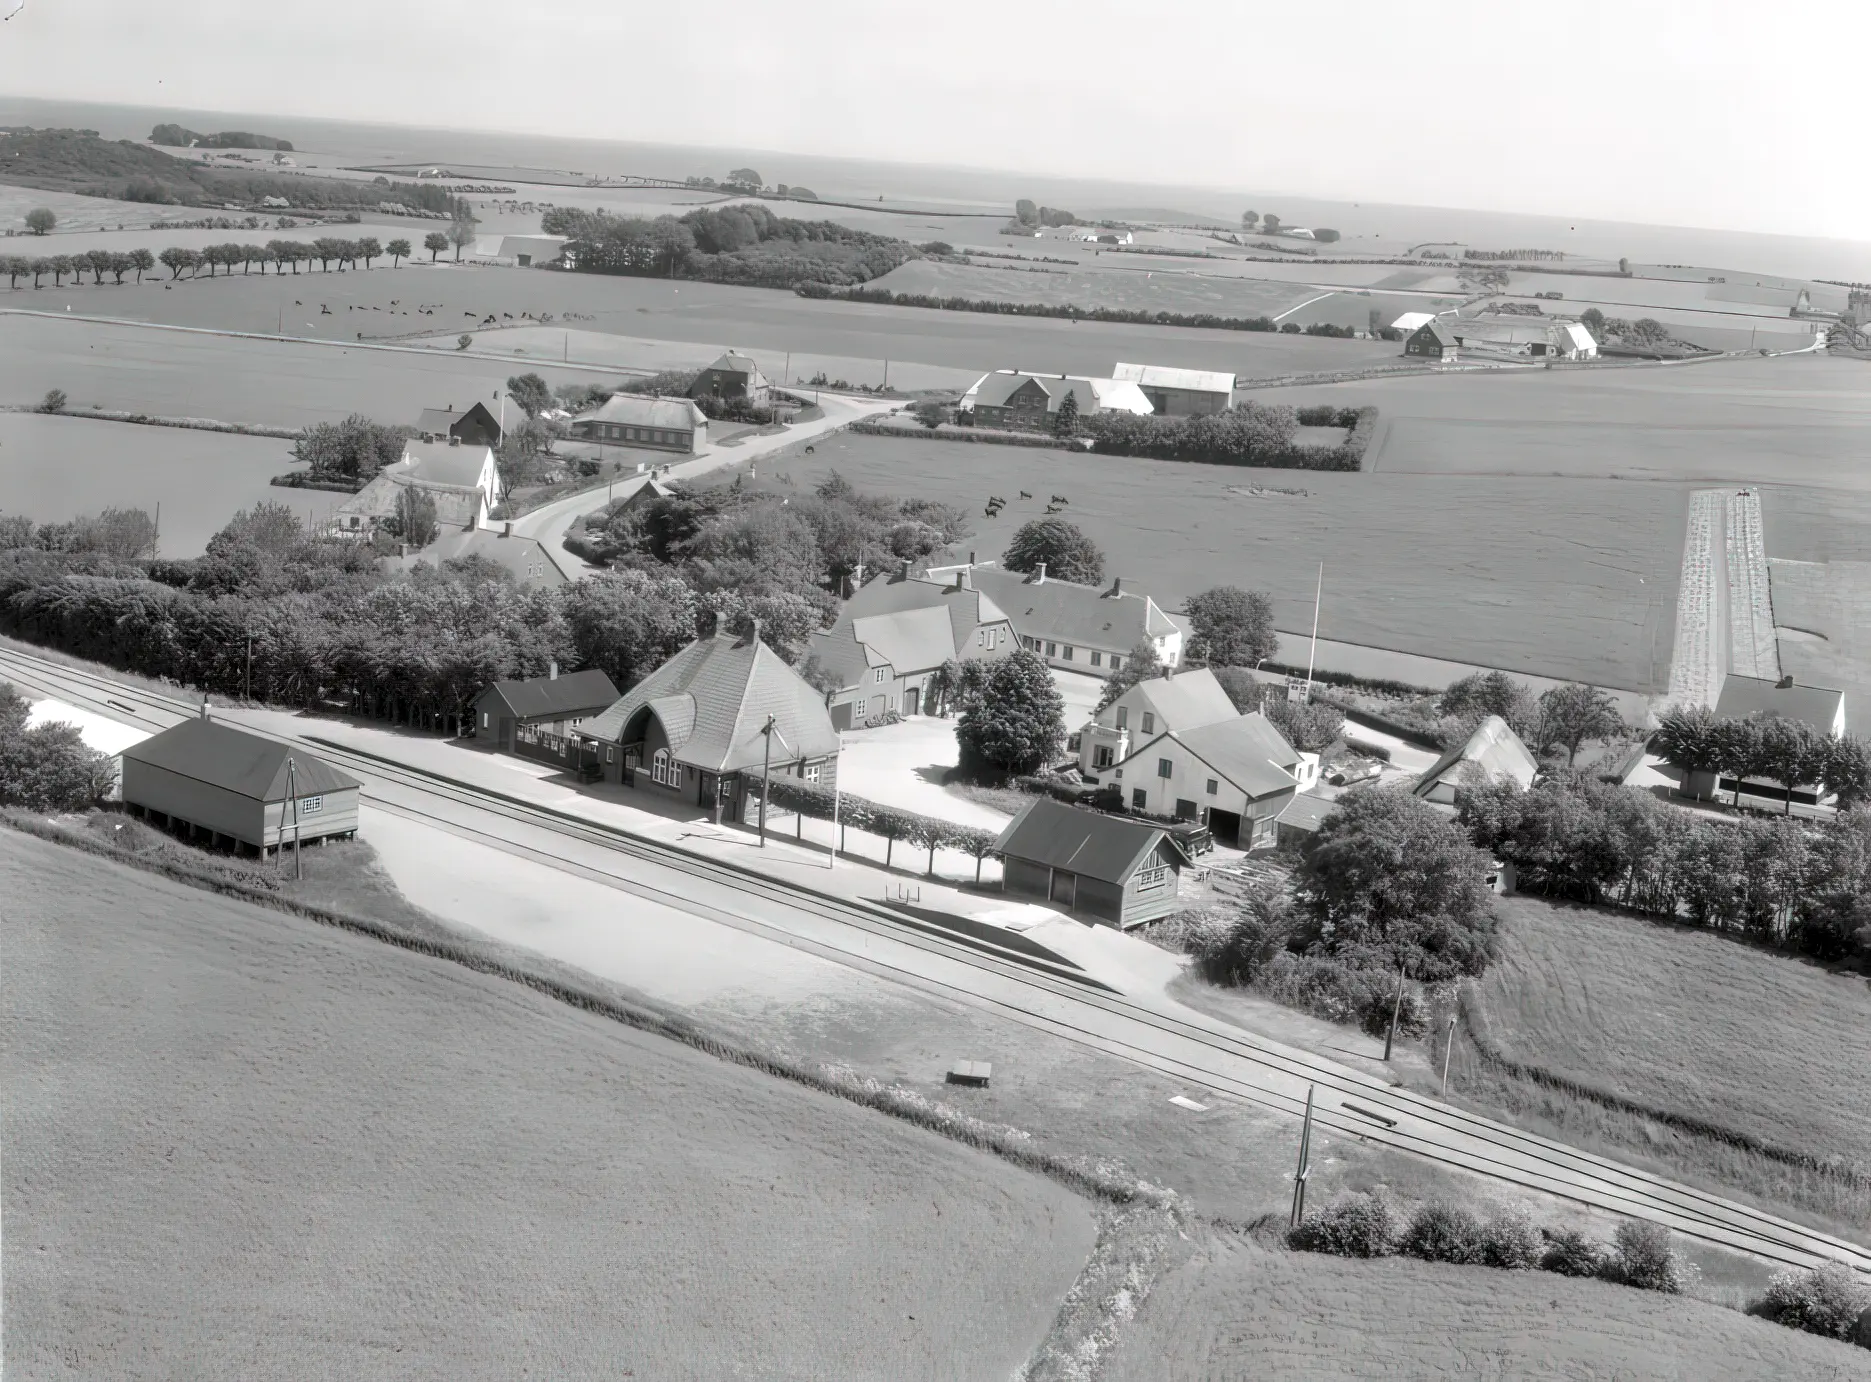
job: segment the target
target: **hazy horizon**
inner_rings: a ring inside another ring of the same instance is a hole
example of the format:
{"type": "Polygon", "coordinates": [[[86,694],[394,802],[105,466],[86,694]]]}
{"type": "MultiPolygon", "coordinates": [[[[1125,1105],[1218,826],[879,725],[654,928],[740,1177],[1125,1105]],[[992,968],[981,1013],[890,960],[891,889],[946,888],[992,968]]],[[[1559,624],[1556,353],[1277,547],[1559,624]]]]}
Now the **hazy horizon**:
{"type": "Polygon", "coordinates": [[[340,0],[314,14],[256,12],[218,0],[158,14],[119,0],[75,0],[59,6],[31,3],[0,30],[0,89],[18,97],[468,131],[505,136],[659,144],[1175,189],[1859,241],[1869,198],[1850,175],[1849,112],[1812,74],[1818,48],[1850,50],[1871,31],[1871,17],[1795,2],[1766,32],[1739,3],[1631,7],[1590,0],[1567,7],[1563,25],[1462,0],[1417,10],[1361,3],[1320,19],[1268,7],[1139,13],[1107,2],[1030,5],[957,25],[877,12],[840,0],[784,17],[736,0],[703,12],[621,13],[584,0],[547,0],[520,23],[485,0],[461,0],[440,17],[340,0]],[[690,61],[623,62],[583,80],[600,53],[688,53],[690,61]]]}

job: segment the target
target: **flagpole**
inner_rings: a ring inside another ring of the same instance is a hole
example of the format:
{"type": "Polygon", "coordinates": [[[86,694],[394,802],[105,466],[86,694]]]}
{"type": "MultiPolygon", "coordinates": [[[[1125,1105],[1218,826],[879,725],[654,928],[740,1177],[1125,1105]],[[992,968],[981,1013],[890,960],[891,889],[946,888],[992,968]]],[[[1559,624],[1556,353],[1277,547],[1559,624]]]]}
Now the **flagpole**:
{"type": "Polygon", "coordinates": [[[1322,598],[1323,562],[1319,566],[1317,587],[1315,595],[1315,610],[1309,654],[1305,700],[1309,704],[1312,689],[1316,655],[1320,608],[1322,598]]]}

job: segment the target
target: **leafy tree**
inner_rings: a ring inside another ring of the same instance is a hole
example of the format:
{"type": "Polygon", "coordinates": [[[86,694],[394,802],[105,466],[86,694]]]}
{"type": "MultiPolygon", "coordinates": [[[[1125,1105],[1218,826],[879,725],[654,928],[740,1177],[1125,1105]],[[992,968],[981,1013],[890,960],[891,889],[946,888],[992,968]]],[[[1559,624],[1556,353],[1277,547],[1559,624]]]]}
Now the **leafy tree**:
{"type": "Polygon", "coordinates": [[[947,418],[948,409],[946,405],[935,399],[925,399],[914,405],[913,414],[918,422],[930,430],[937,430],[947,418]]]}
{"type": "Polygon", "coordinates": [[[130,252],[129,257],[137,275],[137,281],[140,285],[143,273],[152,271],[156,265],[155,257],[146,248],[138,248],[130,252]]]}
{"type": "Polygon", "coordinates": [[[74,272],[74,264],[72,258],[67,255],[56,255],[51,257],[51,267],[55,277],[55,286],[60,286],[63,276],[74,272]]]}
{"type": "Polygon", "coordinates": [[[393,259],[393,267],[400,267],[400,259],[411,256],[412,250],[411,243],[408,239],[399,237],[391,240],[384,247],[384,252],[393,259]]]}
{"type": "Polygon", "coordinates": [[[1095,543],[1073,524],[1060,517],[1045,517],[1029,521],[1017,530],[1003,557],[1004,566],[1011,571],[1032,573],[1044,563],[1048,577],[1083,584],[1098,584],[1104,579],[1104,556],[1095,543]]]}
{"type": "Polygon", "coordinates": [[[544,379],[536,373],[529,373],[511,377],[506,382],[508,395],[525,413],[528,418],[534,418],[552,406],[553,399],[550,387],[544,379]]]}
{"type": "Polygon", "coordinates": [[[1540,696],[1538,703],[1542,740],[1566,747],[1568,767],[1573,763],[1578,749],[1586,739],[1607,738],[1623,732],[1625,724],[1610,696],[1596,687],[1574,683],[1551,688],[1540,696]]]}
{"type": "Polygon", "coordinates": [[[373,478],[382,467],[401,459],[405,444],[413,429],[403,426],[378,424],[359,414],[352,414],[339,423],[317,423],[306,428],[294,444],[293,453],[296,460],[309,464],[313,474],[325,478],[351,480],[360,484],[373,478]]]}
{"type": "Polygon", "coordinates": [[[946,716],[952,711],[963,712],[977,703],[985,692],[993,664],[977,659],[948,659],[925,683],[926,710],[930,713],[946,716]]]}
{"type": "Polygon", "coordinates": [[[1496,923],[1486,882],[1489,858],[1473,845],[1457,823],[1408,792],[1361,786],[1346,793],[1305,844],[1295,881],[1298,900],[1317,928],[1320,949],[1377,967],[1402,965],[1412,977],[1428,982],[1481,973],[1491,958],[1496,923]]]}
{"type": "Polygon", "coordinates": [[[85,257],[85,261],[93,272],[95,284],[101,285],[103,274],[111,269],[113,257],[111,250],[97,249],[89,252],[85,257]]]}
{"type": "Polygon", "coordinates": [[[1828,790],[1837,794],[1838,806],[1845,810],[1871,799],[1871,752],[1863,740],[1853,737],[1841,736],[1827,741],[1822,780],[1828,790]]]}
{"type": "Polygon", "coordinates": [[[206,548],[210,555],[221,555],[238,548],[251,548],[276,558],[291,553],[306,539],[305,530],[297,511],[287,504],[273,501],[260,501],[251,509],[240,509],[224,528],[210,538],[206,548]]]}
{"type": "Polygon", "coordinates": [[[1596,307],[1590,307],[1580,314],[1580,323],[1585,326],[1595,339],[1604,339],[1606,319],[1604,313],[1596,307]]]}
{"type": "Polygon", "coordinates": [[[459,262],[462,250],[474,242],[476,221],[464,204],[458,209],[456,217],[447,233],[447,238],[455,250],[455,261],[459,262]]]}
{"type": "Polygon", "coordinates": [[[30,233],[37,236],[42,236],[50,232],[57,224],[57,216],[49,208],[36,208],[28,211],[25,222],[30,233]]]}
{"type": "Polygon", "coordinates": [[[449,235],[438,231],[427,234],[424,239],[423,246],[430,253],[434,264],[440,253],[449,248],[449,235]]]}
{"type": "Polygon", "coordinates": [[[1660,716],[1659,727],[1651,741],[1651,748],[1668,762],[1688,773],[1719,773],[1725,766],[1724,756],[1729,746],[1723,731],[1723,722],[1706,706],[1670,706],[1660,716]]]}
{"type": "Polygon", "coordinates": [[[404,541],[417,548],[428,545],[437,535],[438,528],[435,498],[429,491],[411,486],[402,486],[396,496],[395,529],[404,541]]]}
{"type": "Polygon", "coordinates": [[[4,266],[9,278],[9,289],[16,289],[20,277],[31,272],[31,261],[22,256],[6,256],[4,266]]]}
{"type": "Polygon", "coordinates": [[[1244,232],[1253,233],[1259,223],[1259,216],[1256,210],[1245,210],[1241,216],[1241,227],[1244,232]]]}
{"type": "Polygon", "coordinates": [[[115,776],[110,759],[86,746],[76,726],[56,721],[28,729],[30,706],[12,687],[0,682],[0,804],[44,812],[82,810],[94,805],[108,793],[115,776]]]}
{"type": "Polygon", "coordinates": [[[961,713],[956,730],[962,768],[968,772],[1030,773],[1052,760],[1065,740],[1064,702],[1043,659],[1022,648],[994,665],[979,699],[961,713]]]}
{"type": "Polygon", "coordinates": [[[1278,644],[1269,596],[1230,586],[1214,587],[1189,599],[1186,606],[1195,641],[1210,664],[1253,667],[1276,654],[1278,644]]]}
{"type": "Polygon", "coordinates": [[[1279,232],[1281,225],[1281,218],[1275,214],[1269,213],[1264,217],[1264,230],[1271,235],[1279,232]]]}
{"type": "Polygon", "coordinates": [[[754,169],[746,167],[730,171],[727,178],[730,183],[752,188],[757,190],[765,185],[760,173],[754,169]]]}
{"type": "Polygon", "coordinates": [[[39,289],[40,281],[44,273],[52,272],[53,265],[51,258],[39,257],[32,261],[30,270],[34,278],[34,288],[39,289]]]}
{"type": "Polygon", "coordinates": [[[1016,201],[1015,208],[1016,218],[1020,223],[1028,225],[1037,225],[1039,221],[1038,207],[1031,200],[1022,198],[1016,201]]]}
{"type": "Polygon", "coordinates": [[[1790,815],[1793,790],[1798,786],[1820,782],[1828,765],[1829,736],[1822,736],[1801,722],[1765,715],[1757,721],[1759,740],[1759,762],[1768,776],[1780,781],[1785,789],[1784,815],[1790,815]]]}
{"type": "Polygon", "coordinates": [[[179,278],[181,271],[189,266],[193,257],[190,251],[181,247],[171,246],[163,249],[157,257],[162,265],[171,271],[172,280],[179,278]]]}
{"type": "Polygon", "coordinates": [[[693,639],[697,630],[697,603],[693,591],[677,575],[643,570],[604,571],[568,587],[564,613],[580,665],[604,670],[620,689],[627,689],[693,639]]]}
{"type": "Polygon", "coordinates": [[[1078,429],[1079,416],[1080,410],[1075,392],[1068,392],[1054,416],[1052,424],[1053,435],[1062,438],[1069,438],[1075,435],[1078,429]]]}
{"type": "Polygon", "coordinates": [[[371,261],[376,257],[380,257],[385,253],[384,248],[375,237],[365,237],[354,242],[356,255],[364,260],[366,269],[371,268],[371,261]]]}
{"type": "Polygon", "coordinates": [[[1161,661],[1153,642],[1144,638],[1134,645],[1120,667],[1106,678],[1093,714],[1101,713],[1130,689],[1142,682],[1161,675],[1163,669],[1161,661]]]}
{"type": "Polygon", "coordinates": [[[39,410],[46,413],[56,413],[61,411],[65,408],[67,401],[67,394],[61,389],[53,388],[44,395],[39,410]]]}
{"type": "Polygon", "coordinates": [[[1259,709],[1294,748],[1307,752],[1320,752],[1339,739],[1344,731],[1345,717],[1337,707],[1319,701],[1295,701],[1279,695],[1264,695],[1259,709]]]}

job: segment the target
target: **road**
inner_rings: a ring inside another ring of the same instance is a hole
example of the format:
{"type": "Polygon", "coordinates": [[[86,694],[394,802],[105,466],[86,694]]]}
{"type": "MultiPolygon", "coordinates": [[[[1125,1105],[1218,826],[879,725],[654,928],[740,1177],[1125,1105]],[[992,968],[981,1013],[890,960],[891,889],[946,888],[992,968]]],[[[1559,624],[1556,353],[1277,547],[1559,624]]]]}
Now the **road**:
{"type": "MultiPolygon", "coordinates": [[[[318,720],[290,720],[271,713],[266,722],[292,729],[276,736],[301,745],[360,777],[369,803],[480,843],[929,992],[947,996],[1136,1063],[1215,1093],[1298,1117],[1311,1087],[1317,1095],[1315,1120],[1329,1133],[1366,1139],[1512,1185],[1666,1225],[1685,1235],[1794,1267],[1841,1260],[1871,1275],[1871,1251],[1845,1240],[1444,1104],[1196,1013],[1164,997],[1116,993],[1065,971],[917,926],[883,907],[823,894],[566,813],[320,740],[318,720]]],[[[147,729],[162,728],[195,713],[198,706],[12,649],[0,649],[0,677],[90,712],[147,729]]]]}
{"type": "MultiPolygon", "coordinates": [[[[668,463],[663,479],[693,479],[719,468],[751,462],[780,449],[824,435],[857,421],[901,406],[898,401],[820,393],[821,419],[791,424],[784,431],[772,433],[745,432],[725,443],[711,443],[686,460],[668,463]]],[[[564,536],[576,519],[603,506],[602,490],[595,488],[549,503],[512,521],[515,533],[538,540],[570,576],[581,577],[595,569],[562,548],[564,536]]],[[[581,444],[563,444],[568,454],[595,454],[598,448],[581,444]]],[[[658,453],[643,453],[649,465],[662,465],[658,453]]]]}

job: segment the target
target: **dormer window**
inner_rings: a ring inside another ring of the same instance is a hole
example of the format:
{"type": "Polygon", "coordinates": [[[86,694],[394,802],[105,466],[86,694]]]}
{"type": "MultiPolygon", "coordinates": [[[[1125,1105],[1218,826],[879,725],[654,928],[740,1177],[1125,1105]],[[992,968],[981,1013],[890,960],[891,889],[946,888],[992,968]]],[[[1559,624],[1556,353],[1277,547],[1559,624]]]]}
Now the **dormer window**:
{"type": "Polygon", "coordinates": [[[888,667],[879,667],[874,670],[873,677],[874,684],[881,684],[886,681],[888,673],[888,667]]]}

